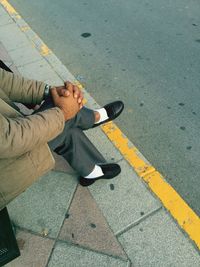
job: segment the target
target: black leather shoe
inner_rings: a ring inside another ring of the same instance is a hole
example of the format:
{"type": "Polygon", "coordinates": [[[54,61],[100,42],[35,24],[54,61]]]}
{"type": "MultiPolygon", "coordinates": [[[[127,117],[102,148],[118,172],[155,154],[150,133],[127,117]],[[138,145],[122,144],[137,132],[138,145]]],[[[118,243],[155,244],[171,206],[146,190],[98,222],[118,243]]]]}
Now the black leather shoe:
{"type": "Polygon", "coordinates": [[[98,126],[109,121],[113,120],[119,116],[123,110],[124,109],[124,105],[122,101],[117,101],[113,102],[104,106],[103,109],[104,107],[108,115],[108,119],[105,120],[99,123],[93,125],[93,128],[98,126]]]}
{"type": "Polygon", "coordinates": [[[79,183],[83,186],[88,186],[92,184],[97,180],[102,179],[111,179],[118,175],[121,171],[121,169],[119,165],[114,163],[109,163],[111,164],[99,164],[99,165],[101,168],[104,175],[101,176],[97,178],[88,179],[83,177],[80,177],[79,183]]]}

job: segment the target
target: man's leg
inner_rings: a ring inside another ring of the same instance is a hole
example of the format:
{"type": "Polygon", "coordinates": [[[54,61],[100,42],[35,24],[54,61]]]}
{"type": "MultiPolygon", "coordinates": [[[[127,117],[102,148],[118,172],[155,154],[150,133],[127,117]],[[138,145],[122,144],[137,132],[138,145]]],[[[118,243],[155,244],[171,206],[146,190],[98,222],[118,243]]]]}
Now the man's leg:
{"type": "Polygon", "coordinates": [[[67,122],[64,129],[61,135],[60,135],[53,140],[48,143],[49,147],[58,154],[64,157],[73,168],[78,172],[80,176],[86,176],[90,174],[94,168],[95,164],[104,163],[106,162],[104,158],[101,154],[96,148],[90,141],[80,128],[70,128],[67,122]]]}
{"type": "MultiPolygon", "coordinates": [[[[71,126],[81,128],[82,130],[86,130],[90,128],[96,127],[104,123],[115,119],[120,115],[123,110],[124,106],[123,102],[119,101],[116,101],[106,105],[103,107],[96,110],[92,110],[85,107],[83,107],[71,121],[71,126]]],[[[44,110],[46,109],[54,106],[51,96],[49,96],[47,100],[40,108],[40,110],[44,110]]]]}
{"type": "MultiPolygon", "coordinates": [[[[93,127],[95,122],[95,118],[94,111],[90,110],[86,108],[82,108],[76,116],[72,119],[66,122],[63,132],[53,140],[48,143],[49,147],[53,150],[58,154],[63,156],[75,170],[79,173],[80,177],[80,184],[83,186],[88,186],[94,183],[98,179],[109,179],[114,177],[119,174],[121,170],[119,164],[105,164],[106,162],[104,158],[91,142],[89,140],[83,132],[83,130],[93,127]]],[[[50,108],[54,106],[52,100],[50,99],[44,103],[37,112],[50,108]]]]}
{"type": "MultiPolygon", "coordinates": [[[[104,163],[106,162],[104,158],[83,132],[85,130],[91,128],[94,124],[94,120],[95,120],[93,111],[84,107],[83,107],[74,118],[66,122],[63,132],[58,136],[54,139],[49,142],[48,144],[51,150],[54,151],[58,154],[63,156],[76,171],[82,176],[86,176],[91,173],[97,163],[104,163]]],[[[36,112],[45,110],[54,106],[53,102],[51,98],[48,98],[36,112]]]]}
{"type": "Polygon", "coordinates": [[[99,179],[110,179],[116,177],[121,171],[121,167],[117,164],[111,163],[106,164],[106,161],[100,153],[84,134],[82,129],[78,128],[68,128],[67,122],[62,134],[53,140],[48,143],[50,148],[58,154],[63,156],[75,170],[79,173],[80,177],[79,183],[83,186],[88,186],[92,184],[99,179]],[[59,145],[60,141],[63,144],[59,145]]]}

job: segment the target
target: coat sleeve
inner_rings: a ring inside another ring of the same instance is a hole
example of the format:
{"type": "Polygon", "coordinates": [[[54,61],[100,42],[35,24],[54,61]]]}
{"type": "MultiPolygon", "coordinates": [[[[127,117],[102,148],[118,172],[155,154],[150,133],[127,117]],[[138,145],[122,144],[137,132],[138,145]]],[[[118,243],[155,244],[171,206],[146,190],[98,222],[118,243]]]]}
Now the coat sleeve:
{"type": "Polygon", "coordinates": [[[38,113],[30,116],[13,118],[8,118],[0,114],[0,158],[7,158],[19,156],[31,150],[36,147],[46,143],[51,140],[57,136],[63,131],[65,122],[63,113],[59,108],[55,107],[38,113]]]}
{"type": "Polygon", "coordinates": [[[2,69],[0,69],[0,87],[10,99],[11,101],[26,104],[40,104],[43,99],[45,84],[45,83],[37,81],[31,80],[25,78],[6,71],[2,69]]]}

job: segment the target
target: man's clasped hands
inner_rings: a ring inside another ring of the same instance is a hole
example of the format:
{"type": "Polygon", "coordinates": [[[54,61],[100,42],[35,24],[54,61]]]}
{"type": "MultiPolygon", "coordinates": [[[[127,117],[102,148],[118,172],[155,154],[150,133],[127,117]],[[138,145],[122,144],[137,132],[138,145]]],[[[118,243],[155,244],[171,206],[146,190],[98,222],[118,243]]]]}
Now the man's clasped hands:
{"type": "Polygon", "coordinates": [[[65,81],[63,86],[52,87],[50,90],[53,101],[55,106],[60,108],[64,114],[65,120],[66,121],[74,117],[83,106],[83,92],[79,89],[77,85],[72,84],[72,83],[67,81],[66,83],[65,81]]]}

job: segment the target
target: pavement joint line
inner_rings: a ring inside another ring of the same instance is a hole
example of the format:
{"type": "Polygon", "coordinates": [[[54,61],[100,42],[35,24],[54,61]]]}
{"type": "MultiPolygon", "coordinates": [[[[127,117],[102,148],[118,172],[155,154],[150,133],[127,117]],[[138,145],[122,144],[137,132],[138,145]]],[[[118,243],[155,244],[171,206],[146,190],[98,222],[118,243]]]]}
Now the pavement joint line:
{"type": "Polygon", "coordinates": [[[14,224],[14,228],[16,229],[16,232],[19,231],[25,232],[38,237],[51,240],[54,241],[56,241],[56,239],[47,235],[48,236],[45,236],[42,234],[34,231],[30,229],[25,228],[14,224]]]}
{"type": "Polygon", "coordinates": [[[31,64],[41,61],[41,59],[36,59],[38,60],[34,60],[26,63],[22,65],[18,65],[14,64],[12,65],[15,65],[16,68],[19,68],[30,65],[31,64]]]}
{"type": "MultiPolygon", "coordinates": [[[[113,122],[111,122],[101,127],[103,131],[112,142],[118,149],[131,166],[142,179],[147,183],[149,187],[155,194],[160,200],[164,206],[179,225],[188,235],[190,239],[194,241],[198,249],[200,249],[200,219],[198,216],[180,196],[174,189],[154,167],[149,164],[145,158],[113,122]]],[[[62,78],[62,75],[59,74],[52,65],[52,63],[48,60],[47,56],[53,53],[48,47],[39,37],[36,33],[34,33],[26,22],[22,18],[18,13],[10,4],[7,0],[0,0],[0,3],[16,23],[23,33],[33,42],[40,53],[48,62],[52,67],[57,74],[62,78]]],[[[61,65],[63,64],[59,61],[61,65]]],[[[66,69],[67,73],[69,71],[66,69]]]]}
{"type": "Polygon", "coordinates": [[[74,198],[74,196],[78,188],[78,183],[73,193],[69,202],[69,205],[66,212],[62,222],[61,226],[55,239],[54,239],[55,241],[52,248],[47,261],[46,267],[48,267],[48,265],[52,257],[52,255],[56,246],[57,242],[60,242],[59,237],[60,234],[65,221],[65,217],[69,210],[71,205],[74,198]]]}
{"type": "Polygon", "coordinates": [[[8,23],[1,25],[0,24],[0,28],[2,28],[7,25],[15,23],[13,22],[8,22],[8,23]]]}
{"type": "Polygon", "coordinates": [[[152,216],[156,213],[163,209],[163,207],[161,206],[151,211],[143,216],[137,220],[133,222],[128,225],[123,229],[118,231],[118,232],[115,233],[115,235],[117,238],[131,229],[142,222],[148,218],[152,216]]]}
{"type": "MultiPolygon", "coordinates": [[[[45,267],[48,267],[48,265],[50,261],[55,248],[57,243],[58,242],[72,246],[79,247],[85,250],[97,253],[103,255],[108,256],[113,258],[122,260],[122,261],[130,263],[129,262],[130,260],[126,252],[122,246],[122,248],[124,252],[127,257],[127,260],[118,256],[116,256],[99,251],[93,250],[90,248],[80,245],[70,242],[72,241],[66,240],[58,239],[59,236],[63,225],[65,220],[64,218],[62,225],[58,234],[56,238],[51,237],[47,235],[48,236],[45,236],[39,233],[29,229],[19,226],[14,224],[15,232],[20,231],[42,238],[52,240],[54,243],[50,253],[48,259],[47,263],[45,267]]],[[[70,203],[68,210],[69,210],[71,204],[70,203]]],[[[73,195],[74,195],[77,189],[76,187],[76,189],[73,195]]],[[[128,267],[130,265],[127,265],[127,266],[128,267]]],[[[118,242],[120,243],[119,240],[118,242]]],[[[130,266],[132,266],[131,264],[130,266]]]]}
{"type": "MultiPolygon", "coordinates": [[[[111,233],[112,231],[113,236],[115,236],[118,242],[123,250],[125,255],[126,255],[127,259],[129,259],[129,258],[126,251],[125,252],[124,248],[118,239],[113,231],[113,230],[110,226],[105,216],[104,217],[104,213],[101,211],[102,215],[101,213],[102,216],[105,220],[110,228],[111,233]]],[[[96,202],[95,198],[94,197],[91,193],[89,187],[88,189],[92,199],[96,202]]],[[[96,204],[99,209],[100,210],[101,210],[98,204],[97,202],[96,204]]],[[[119,258],[121,259],[120,256],[119,258]]],[[[122,160],[124,160],[123,158],[122,160]]],[[[110,255],[109,253],[108,255],[110,255]]]]}
{"type": "Polygon", "coordinates": [[[127,255],[127,259],[121,257],[116,255],[108,254],[108,253],[97,250],[92,249],[88,247],[74,243],[68,240],[58,240],[54,243],[56,244],[56,242],[58,242],[64,244],[65,244],[79,248],[80,248],[87,251],[94,252],[94,253],[110,257],[116,259],[118,259],[124,262],[128,262],[130,260],[127,255]]]}
{"type": "Polygon", "coordinates": [[[21,48],[21,49],[26,47],[26,44],[22,44],[24,45],[20,45],[20,46],[16,48],[12,48],[10,49],[6,48],[6,49],[8,53],[16,51],[16,50],[21,48]]]}
{"type": "Polygon", "coordinates": [[[137,148],[131,143],[131,146],[129,140],[113,122],[110,122],[101,127],[108,137],[118,149],[125,158],[133,168],[141,179],[145,182],[158,199],[159,198],[163,205],[168,211],[182,229],[187,233],[191,240],[193,240],[199,250],[200,248],[200,219],[198,216],[181,197],[174,189],[154,167],[145,162],[137,152],[138,152],[137,148]]]}
{"type": "Polygon", "coordinates": [[[124,160],[123,156],[122,158],[116,161],[115,162],[115,163],[119,163],[123,161],[124,160]]]}
{"type": "Polygon", "coordinates": [[[4,64],[5,62],[7,66],[10,67],[15,64],[11,63],[13,62],[4,61],[4,64]]]}
{"type": "Polygon", "coordinates": [[[133,267],[133,265],[130,259],[129,258],[127,265],[127,267],[133,267]]]}
{"type": "Polygon", "coordinates": [[[125,253],[127,257],[127,261],[126,259],[119,256],[111,255],[112,254],[107,254],[104,252],[99,251],[95,250],[92,249],[85,246],[80,245],[72,242],[68,240],[66,240],[58,239],[61,230],[64,223],[64,218],[62,225],[58,234],[56,238],[51,237],[47,235],[48,236],[45,236],[39,233],[23,227],[16,225],[14,225],[15,231],[20,231],[31,234],[32,235],[49,240],[52,240],[54,243],[50,253],[48,259],[46,266],[47,267],[51,259],[53,253],[55,249],[57,242],[70,245],[70,246],[79,247],[85,250],[97,253],[103,255],[108,256],[113,258],[122,260],[124,262],[130,261],[130,260],[127,254],[124,250],[123,248],[123,250],[125,253]]]}

